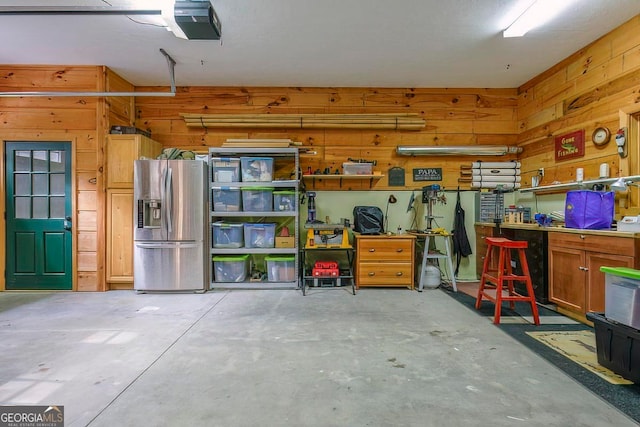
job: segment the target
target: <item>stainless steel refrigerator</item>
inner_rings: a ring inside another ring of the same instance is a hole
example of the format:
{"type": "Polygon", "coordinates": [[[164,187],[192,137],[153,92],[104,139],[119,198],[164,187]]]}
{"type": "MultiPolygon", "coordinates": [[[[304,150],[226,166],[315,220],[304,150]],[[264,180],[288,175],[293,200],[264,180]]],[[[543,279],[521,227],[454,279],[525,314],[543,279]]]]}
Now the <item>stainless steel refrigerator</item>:
{"type": "Polygon", "coordinates": [[[204,291],[208,286],[208,247],[207,218],[208,210],[207,187],[207,164],[199,160],[136,160],[134,164],[134,289],[138,291],[204,291]]]}

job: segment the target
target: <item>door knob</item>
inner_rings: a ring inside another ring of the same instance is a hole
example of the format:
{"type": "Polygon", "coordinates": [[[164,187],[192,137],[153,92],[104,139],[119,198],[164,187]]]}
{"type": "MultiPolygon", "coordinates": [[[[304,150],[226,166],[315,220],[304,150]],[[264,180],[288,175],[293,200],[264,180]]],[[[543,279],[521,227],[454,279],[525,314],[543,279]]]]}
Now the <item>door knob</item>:
{"type": "Polygon", "coordinates": [[[64,221],[63,224],[63,226],[64,230],[69,231],[71,231],[72,227],[71,221],[71,217],[67,216],[64,221]]]}

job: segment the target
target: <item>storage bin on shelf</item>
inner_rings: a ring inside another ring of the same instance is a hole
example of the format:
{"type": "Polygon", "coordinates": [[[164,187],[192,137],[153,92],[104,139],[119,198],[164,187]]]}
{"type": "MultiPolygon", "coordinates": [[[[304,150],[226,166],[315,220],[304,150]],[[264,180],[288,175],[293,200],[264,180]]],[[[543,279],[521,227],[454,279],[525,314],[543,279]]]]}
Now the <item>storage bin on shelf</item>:
{"type": "Polygon", "coordinates": [[[217,221],[212,224],[213,232],[213,248],[239,248],[243,247],[244,227],[243,223],[226,223],[222,221],[217,221]]]}
{"type": "Polygon", "coordinates": [[[242,282],[246,280],[249,272],[249,257],[248,253],[243,255],[223,256],[213,256],[212,259],[214,267],[214,282],[242,282]]]}
{"type": "Polygon", "coordinates": [[[274,159],[267,157],[240,157],[241,165],[241,173],[242,181],[247,182],[267,182],[273,180],[273,169],[274,159]]]}
{"type": "Polygon", "coordinates": [[[372,171],[373,163],[345,162],[343,165],[343,174],[348,175],[370,175],[373,173],[372,171]]]}
{"type": "Polygon", "coordinates": [[[624,267],[610,267],[604,266],[599,269],[605,273],[605,317],[610,320],[640,330],[640,270],[624,267]]]}
{"type": "Polygon", "coordinates": [[[288,282],[296,280],[295,267],[295,256],[266,256],[265,261],[267,265],[267,274],[269,282],[279,282],[284,281],[288,282]]]}
{"type": "Polygon", "coordinates": [[[267,187],[248,187],[246,188],[242,188],[242,201],[243,211],[252,212],[268,212],[273,210],[273,188],[267,187]]]}
{"type": "Polygon", "coordinates": [[[240,172],[240,165],[241,163],[240,158],[212,157],[210,162],[210,166],[212,171],[212,177],[214,182],[239,182],[241,177],[240,172]]]}
{"type": "Polygon", "coordinates": [[[273,211],[295,211],[297,201],[295,195],[295,191],[285,190],[279,191],[273,191],[273,211]]]}
{"type": "Polygon", "coordinates": [[[275,231],[276,223],[244,223],[244,239],[246,248],[273,248],[275,243],[275,231]]]}
{"type": "Polygon", "coordinates": [[[231,212],[242,211],[242,206],[241,201],[242,201],[240,188],[228,187],[212,188],[212,202],[213,210],[222,212],[227,211],[231,212]]]}

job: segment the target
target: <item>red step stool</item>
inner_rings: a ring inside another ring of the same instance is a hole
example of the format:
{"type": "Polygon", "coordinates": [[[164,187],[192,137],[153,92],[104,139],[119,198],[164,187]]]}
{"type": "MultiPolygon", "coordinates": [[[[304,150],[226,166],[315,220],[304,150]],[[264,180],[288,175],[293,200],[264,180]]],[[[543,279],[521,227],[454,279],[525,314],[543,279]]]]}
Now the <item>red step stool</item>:
{"type": "Polygon", "coordinates": [[[539,316],[525,252],[528,246],[527,241],[513,241],[509,239],[497,237],[486,237],[487,252],[484,260],[482,274],[475,307],[479,309],[484,298],[495,303],[494,324],[500,324],[500,318],[502,301],[509,301],[512,311],[517,301],[530,303],[535,325],[540,325],[539,316]],[[512,270],[511,255],[511,250],[517,250],[522,268],[522,275],[515,275],[512,270]],[[527,292],[526,296],[514,291],[513,281],[521,281],[525,283],[527,292]],[[498,267],[496,271],[490,269],[494,248],[499,248],[498,261],[498,267]]]}

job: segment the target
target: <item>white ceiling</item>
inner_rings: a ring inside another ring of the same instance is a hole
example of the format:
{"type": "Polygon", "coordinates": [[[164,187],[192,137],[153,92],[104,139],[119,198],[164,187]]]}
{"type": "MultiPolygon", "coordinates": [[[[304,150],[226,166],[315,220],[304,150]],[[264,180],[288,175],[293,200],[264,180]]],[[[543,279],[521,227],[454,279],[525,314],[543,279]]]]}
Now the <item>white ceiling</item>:
{"type": "MultiPolygon", "coordinates": [[[[162,48],[176,60],[175,73],[177,86],[280,86],[355,87],[517,87],[601,36],[640,13],[640,0],[578,0],[559,17],[521,38],[504,39],[501,34],[520,0],[213,0],[214,8],[222,21],[222,41],[181,40],[161,27],[133,22],[138,21],[152,22],[152,18],[117,16],[21,16],[0,15],[0,64],[19,64],[106,65],[136,86],[158,85],[167,87],[170,82],[167,62],[158,49],[162,48]]],[[[59,1],[0,1],[0,6],[106,6],[108,2],[99,0],[59,1]]],[[[132,5],[128,0],[108,0],[110,5],[132,5]]]]}

